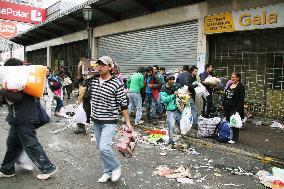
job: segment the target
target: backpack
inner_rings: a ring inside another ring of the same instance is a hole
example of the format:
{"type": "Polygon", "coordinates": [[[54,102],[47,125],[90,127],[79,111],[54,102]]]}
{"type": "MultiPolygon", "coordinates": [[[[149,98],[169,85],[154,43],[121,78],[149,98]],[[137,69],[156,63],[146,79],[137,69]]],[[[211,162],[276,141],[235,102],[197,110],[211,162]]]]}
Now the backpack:
{"type": "Polygon", "coordinates": [[[229,122],[225,120],[223,120],[219,122],[216,127],[214,133],[214,138],[219,142],[228,142],[231,138],[232,133],[231,130],[229,122]]]}

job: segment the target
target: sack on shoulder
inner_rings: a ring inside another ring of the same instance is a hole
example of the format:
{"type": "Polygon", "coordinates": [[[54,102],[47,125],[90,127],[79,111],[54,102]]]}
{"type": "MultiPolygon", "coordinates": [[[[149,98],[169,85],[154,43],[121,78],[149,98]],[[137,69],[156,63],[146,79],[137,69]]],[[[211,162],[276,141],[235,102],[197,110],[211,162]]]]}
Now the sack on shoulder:
{"type": "Polygon", "coordinates": [[[36,129],[48,123],[49,123],[50,119],[50,118],[46,112],[46,111],[42,106],[40,102],[40,101],[37,102],[38,116],[39,122],[36,126],[36,129]]]}

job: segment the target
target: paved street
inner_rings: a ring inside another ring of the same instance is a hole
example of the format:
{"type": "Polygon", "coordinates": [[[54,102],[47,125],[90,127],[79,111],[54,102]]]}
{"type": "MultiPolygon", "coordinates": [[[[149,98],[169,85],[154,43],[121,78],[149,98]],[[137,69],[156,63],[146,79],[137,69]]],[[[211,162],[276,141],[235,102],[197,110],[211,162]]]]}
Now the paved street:
{"type": "MultiPolygon", "coordinates": [[[[246,171],[254,174],[261,169],[271,171],[271,166],[262,164],[257,161],[241,155],[223,152],[215,148],[211,147],[200,146],[195,144],[190,144],[199,154],[193,154],[188,151],[184,152],[177,150],[170,150],[163,146],[155,146],[139,143],[132,158],[126,158],[118,154],[123,166],[122,179],[116,183],[111,183],[99,184],[95,181],[102,175],[101,164],[97,151],[95,149],[95,142],[91,141],[90,130],[88,130],[88,135],[80,136],[73,134],[73,126],[55,134],[51,132],[63,128],[68,125],[68,121],[64,118],[59,121],[56,117],[51,123],[38,130],[39,139],[51,160],[60,168],[54,177],[46,181],[40,181],[36,179],[36,175],[40,172],[35,168],[33,172],[24,171],[17,168],[16,177],[0,180],[0,188],[7,189],[27,188],[31,189],[46,188],[132,188],[215,188],[264,188],[254,176],[236,175],[230,171],[239,167],[246,171]],[[166,165],[170,168],[178,168],[180,165],[189,166],[192,177],[196,176],[197,178],[193,179],[194,184],[181,184],[176,181],[167,179],[168,178],[157,176],[153,176],[153,171],[160,165],[166,165]],[[230,186],[232,183],[239,186],[230,186]],[[163,153],[166,153],[165,157],[163,153]]],[[[0,108],[1,115],[0,142],[1,147],[0,156],[1,160],[3,159],[8,126],[4,121],[6,110],[5,108],[0,108]]]]}

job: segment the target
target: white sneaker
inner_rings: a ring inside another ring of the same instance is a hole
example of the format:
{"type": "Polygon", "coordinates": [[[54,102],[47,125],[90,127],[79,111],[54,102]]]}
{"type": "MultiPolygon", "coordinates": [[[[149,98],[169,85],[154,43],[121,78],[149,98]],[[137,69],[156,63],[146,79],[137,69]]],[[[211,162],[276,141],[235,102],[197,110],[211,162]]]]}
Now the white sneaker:
{"type": "Polygon", "coordinates": [[[113,170],[112,172],[111,181],[114,182],[118,181],[119,177],[120,179],[121,173],[121,166],[119,166],[119,167],[113,170]]]}
{"type": "Polygon", "coordinates": [[[97,182],[100,183],[104,183],[108,181],[111,177],[111,176],[107,174],[103,174],[101,178],[99,178],[97,182]]]}
{"type": "Polygon", "coordinates": [[[232,140],[231,140],[229,141],[228,142],[228,143],[233,144],[237,143],[236,142],[232,140]]]}
{"type": "Polygon", "coordinates": [[[15,176],[15,173],[11,174],[5,174],[1,172],[0,173],[0,178],[9,178],[15,176]]]}
{"type": "Polygon", "coordinates": [[[144,123],[143,119],[142,121],[141,119],[137,124],[137,122],[133,125],[139,125],[144,123]]]}
{"type": "Polygon", "coordinates": [[[51,176],[57,172],[58,168],[56,167],[52,172],[44,174],[41,174],[37,175],[37,178],[40,180],[46,180],[51,177],[51,176]]]}

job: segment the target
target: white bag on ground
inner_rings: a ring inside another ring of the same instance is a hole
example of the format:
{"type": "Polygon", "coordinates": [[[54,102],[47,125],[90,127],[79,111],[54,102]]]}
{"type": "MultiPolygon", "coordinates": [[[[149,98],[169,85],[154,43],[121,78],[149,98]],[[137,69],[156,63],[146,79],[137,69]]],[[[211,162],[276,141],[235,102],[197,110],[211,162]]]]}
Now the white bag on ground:
{"type": "Polygon", "coordinates": [[[189,107],[185,107],[182,113],[180,122],[180,126],[181,134],[184,135],[189,131],[190,131],[191,128],[193,123],[193,117],[191,112],[191,108],[189,107]]]}
{"type": "Polygon", "coordinates": [[[87,120],[87,119],[86,113],[83,108],[83,104],[81,103],[78,107],[76,111],[75,112],[74,118],[74,122],[77,123],[85,124],[87,120]]]}
{"type": "Polygon", "coordinates": [[[231,127],[240,128],[242,127],[242,121],[240,116],[238,112],[237,112],[231,116],[230,119],[230,125],[231,127]]]}
{"type": "Polygon", "coordinates": [[[24,169],[32,171],[30,170],[33,170],[33,163],[24,150],[23,151],[17,159],[16,162],[18,165],[19,166],[24,169]]]}
{"type": "Polygon", "coordinates": [[[198,120],[198,128],[197,137],[212,137],[214,133],[216,126],[221,120],[221,118],[219,117],[209,118],[205,118],[201,116],[200,116],[198,120]]]}

